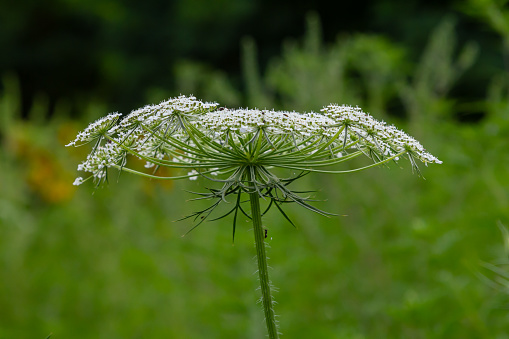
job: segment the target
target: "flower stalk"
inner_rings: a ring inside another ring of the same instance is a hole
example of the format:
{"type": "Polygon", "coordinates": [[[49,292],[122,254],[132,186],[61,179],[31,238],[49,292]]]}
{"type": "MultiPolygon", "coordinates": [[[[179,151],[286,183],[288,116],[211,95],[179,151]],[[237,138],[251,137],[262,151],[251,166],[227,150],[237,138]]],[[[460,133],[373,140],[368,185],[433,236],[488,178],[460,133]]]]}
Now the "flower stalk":
{"type": "Polygon", "coordinates": [[[256,250],[260,287],[262,295],[262,302],[268,334],[270,339],[277,339],[278,337],[277,326],[273,306],[273,301],[271,293],[270,282],[268,274],[268,269],[265,246],[265,239],[264,230],[262,226],[259,195],[255,192],[249,194],[251,208],[253,228],[255,239],[256,250]]]}

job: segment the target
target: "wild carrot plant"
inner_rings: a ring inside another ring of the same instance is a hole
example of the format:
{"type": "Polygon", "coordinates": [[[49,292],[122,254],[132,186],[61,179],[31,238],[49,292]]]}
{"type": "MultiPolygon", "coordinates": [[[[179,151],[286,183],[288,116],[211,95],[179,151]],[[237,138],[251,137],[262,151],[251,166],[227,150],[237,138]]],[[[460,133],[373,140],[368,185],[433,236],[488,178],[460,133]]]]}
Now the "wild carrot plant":
{"type": "Polygon", "coordinates": [[[404,132],[391,125],[376,120],[357,107],[343,106],[332,104],[323,108],[320,113],[305,113],[252,109],[232,109],[221,107],[216,103],[203,102],[193,97],[180,96],[154,105],[150,105],[133,111],[125,117],[118,113],[113,113],[92,123],[66,146],[79,146],[90,143],[94,146],[91,152],[77,169],[89,173],[89,177],[76,179],[74,184],[78,185],[90,180],[99,185],[108,181],[110,167],[149,178],[165,180],[186,179],[195,180],[200,176],[218,184],[216,188],[208,188],[206,192],[198,192],[198,199],[209,199],[214,201],[210,207],[192,214],[198,221],[194,228],[207,219],[221,203],[234,203],[229,211],[213,220],[233,215],[233,238],[239,214],[252,220],[254,230],[258,269],[264,315],[270,339],[278,337],[277,324],[274,313],[265,247],[266,234],[262,225],[262,216],[274,206],[291,223],[283,208],[284,203],[293,202],[314,212],[324,215],[330,214],[311,205],[309,198],[292,189],[289,185],[306,174],[313,172],[336,174],[345,174],[359,171],[404,158],[408,159],[413,169],[418,170],[417,163],[442,163],[438,159],[426,151],[419,142],[404,132]],[[348,170],[338,170],[329,168],[364,155],[373,161],[368,165],[348,170]],[[132,156],[146,161],[147,173],[129,167],[129,161],[132,156]],[[185,173],[175,176],[160,176],[157,170],[161,167],[183,169],[185,173]],[[267,201],[267,207],[261,210],[260,199],[267,201]],[[242,196],[249,199],[250,211],[243,206],[247,201],[242,196]],[[285,177],[280,174],[286,172],[285,177]]]}

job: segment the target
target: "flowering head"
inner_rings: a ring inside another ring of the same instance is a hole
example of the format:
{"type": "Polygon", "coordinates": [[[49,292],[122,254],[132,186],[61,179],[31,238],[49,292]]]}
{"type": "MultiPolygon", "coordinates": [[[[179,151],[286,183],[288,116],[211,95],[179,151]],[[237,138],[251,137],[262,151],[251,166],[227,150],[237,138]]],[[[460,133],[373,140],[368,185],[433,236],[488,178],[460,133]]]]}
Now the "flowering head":
{"type": "Polygon", "coordinates": [[[241,195],[255,193],[261,197],[270,200],[270,206],[275,206],[282,212],[280,205],[286,202],[295,202],[302,206],[322,214],[328,214],[308,204],[308,198],[301,197],[288,188],[288,184],[307,173],[314,172],[342,174],[358,171],[407,157],[413,167],[417,168],[417,160],[426,163],[442,163],[438,159],[426,151],[419,142],[404,132],[391,125],[378,121],[357,107],[333,105],[326,106],[318,113],[303,113],[271,110],[218,108],[218,104],[202,102],[194,97],[179,96],[156,105],[151,105],[135,110],[121,119],[118,113],[111,114],[93,123],[77,136],[68,146],[79,146],[87,142],[96,141],[95,147],[78,169],[91,174],[88,179],[76,179],[75,184],[80,184],[90,178],[98,184],[107,180],[109,168],[114,168],[152,178],[167,179],[195,179],[200,176],[222,184],[219,189],[211,189],[200,198],[216,198],[216,203],[212,207],[193,215],[204,215],[203,221],[219,203],[231,195],[236,197],[236,205],[229,213],[245,212],[241,207],[241,195]],[[371,165],[349,170],[336,170],[327,168],[363,155],[372,159],[371,165]],[[128,167],[131,155],[147,162],[146,167],[156,169],[151,173],[140,172],[128,167]],[[160,166],[184,169],[183,175],[169,177],[159,176],[157,170],[160,166]],[[297,176],[282,179],[273,173],[273,167],[300,172],[297,176]]]}

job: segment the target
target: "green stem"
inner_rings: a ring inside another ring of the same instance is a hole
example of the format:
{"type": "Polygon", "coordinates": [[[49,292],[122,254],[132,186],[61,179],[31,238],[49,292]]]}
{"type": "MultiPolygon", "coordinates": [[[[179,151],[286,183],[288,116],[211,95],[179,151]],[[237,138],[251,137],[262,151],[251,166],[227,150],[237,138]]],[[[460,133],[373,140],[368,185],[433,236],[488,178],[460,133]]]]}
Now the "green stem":
{"type": "Polygon", "coordinates": [[[270,290],[270,283],[268,275],[268,267],[267,263],[264,238],[265,240],[264,231],[262,226],[259,197],[257,192],[252,193],[249,193],[251,206],[252,216],[255,238],[257,258],[259,278],[262,295],[263,309],[264,309],[266,324],[269,336],[270,339],[277,339],[278,335],[273,308],[273,302],[270,290]]]}

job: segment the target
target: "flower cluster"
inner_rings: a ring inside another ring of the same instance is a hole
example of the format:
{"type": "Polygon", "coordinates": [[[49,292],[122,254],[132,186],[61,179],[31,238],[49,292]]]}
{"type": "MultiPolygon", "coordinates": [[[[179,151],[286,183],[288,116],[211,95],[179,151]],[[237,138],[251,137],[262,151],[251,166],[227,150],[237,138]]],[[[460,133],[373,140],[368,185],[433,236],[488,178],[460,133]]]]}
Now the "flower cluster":
{"type": "MultiPolygon", "coordinates": [[[[86,160],[79,165],[77,170],[92,173],[93,177],[99,180],[106,178],[108,168],[116,164],[120,164],[125,162],[125,158],[123,155],[122,148],[116,147],[114,143],[110,142],[103,145],[98,146],[96,150],[92,153],[88,155],[86,160]]],[[[73,183],[76,185],[80,184],[84,181],[80,178],[73,183]]]]}
{"type": "Polygon", "coordinates": [[[378,121],[370,115],[363,112],[359,107],[355,107],[343,105],[342,106],[331,104],[321,110],[325,115],[333,120],[338,124],[345,126],[349,128],[367,143],[381,149],[384,154],[388,155],[401,152],[406,150],[410,155],[415,157],[426,164],[429,163],[436,163],[441,164],[442,162],[426,151],[422,145],[415,139],[404,132],[398,129],[393,125],[388,125],[384,122],[378,121]]]}
{"type": "Polygon", "coordinates": [[[253,133],[261,129],[270,134],[292,134],[299,137],[308,137],[312,135],[320,135],[327,131],[325,128],[334,125],[334,121],[323,115],[312,113],[303,113],[268,110],[246,109],[238,109],[234,110],[224,109],[225,110],[211,112],[206,114],[194,123],[205,130],[210,130],[219,134],[223,134],[228,131],[237,131],[243,134],[248,133],[253,133]]]}
{"type": "MultiPolygon", "coordinates": [[[[120,113],[113,113],[91,124],[66,146],[80,146],[86,143],[95,142],[92,153],[78,166],[78,170],[91,173],[91,178],[99,183],[106,180],[108,168],[113,167],[146,176],[157,177],[157,175],[138,172],[126,166],[129,154],[147,162],[147,168],[163,166],[186,169],[189,174],[165,179],[189,178],[194,180],[198,175],[235,173],[227,179],[235,183],[236,187],[241,187],[245,181],[263,188],[278,181],[266,169],[274,167],[285,168],[307,172],[344,173],[353,171],[322,170],[326,166],[331,166],[363,154],[374,160],[373,164],[359,169],[375,166],[407,155],[414,167],[418,159],[426,164],[442,162],[426,151],[419,142],[404,132],[391,125],[378,121],[357,107],[333,105],[326,106],[318,113],[303,113],[271,110],[218,108],[218,104],[203,102],[194,97],[179,96],[154,105],[149,105],[133,111],[121,119],[120,113]],[[237,172],[243,168],[248,172],[237,172]]],[[[78,179],[74,184],[80,184],[86,180],[78,179]]]]}
{"type": "Polygon", "coordinates": [[[102,137],[103,135],[110,134],[114,128],[118,120],[121,115],[120,113],[111,113],[105,117],[101,118],[96,121],[92,123],[83,131],[79,132],[76,138],[65,146],[80,146],[102,137]]]}

